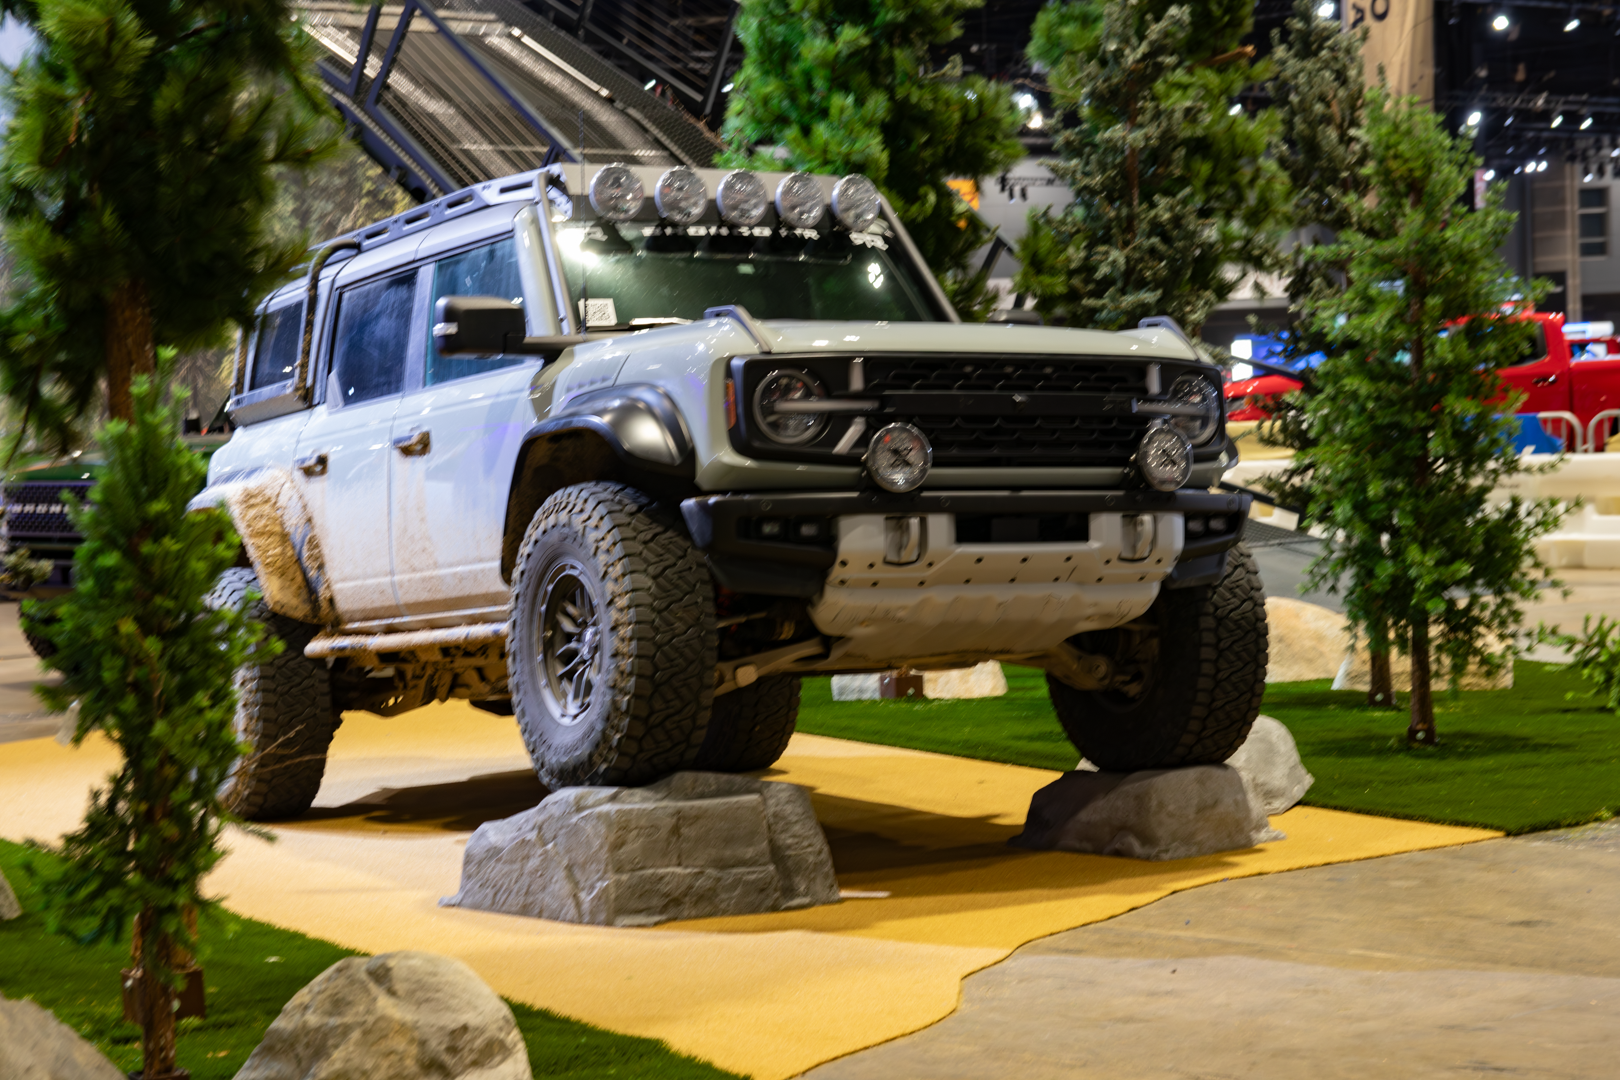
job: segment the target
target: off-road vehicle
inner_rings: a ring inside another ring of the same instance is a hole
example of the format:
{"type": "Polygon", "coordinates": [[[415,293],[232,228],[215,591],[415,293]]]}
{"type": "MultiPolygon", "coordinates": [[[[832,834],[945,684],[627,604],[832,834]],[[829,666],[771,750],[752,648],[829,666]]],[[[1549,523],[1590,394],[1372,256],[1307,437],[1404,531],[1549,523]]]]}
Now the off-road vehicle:
{"type": "Polygon", "coordinates": [[[957,667],[996,658],[1046,669],[1056,715],[1079,749],[1104,769],[1223,761],[1244,739],[1262,692],[1267,643],[1261,587],[1240,539],[1247,497],[1209,491],[1236,457],[1223,433],[1221,380],[1168,319],[1119,334],[1016,324],[962,325],[890,208],[866,178],[698,170],[560,165],[468,188],[318,247],[302,280],[272,295],[240,349],[230,414],[238,430],[211,460],[208,486],[194,504],[227,507],[244,542],[242,565],[219,583],[221,601],[259,591],[261,616],[289,648],[241,674],[240,726],[255,748],[231,781],[234,804],[253,818],[297,814],[312,802],[341,710],[392,715],[454,697],[515,718],[545,785],[640,784],[680,769],[758,770],[784,752],[805,675],[957,667]]]}

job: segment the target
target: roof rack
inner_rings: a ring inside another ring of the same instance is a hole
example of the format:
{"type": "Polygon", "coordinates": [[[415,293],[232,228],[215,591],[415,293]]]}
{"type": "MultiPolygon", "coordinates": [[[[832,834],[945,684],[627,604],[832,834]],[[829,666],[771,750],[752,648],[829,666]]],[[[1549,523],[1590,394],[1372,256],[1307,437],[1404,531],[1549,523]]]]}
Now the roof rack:
{"type": "Polygon", "coordinates": [[[557,172],[557,167],[551,166],[488,181],[456,191],[388,218],[311,245],[310,251],[319,250],[336,241],[352,239],[359,242],[363,251],[421,233],[430,227],[488,207],[505,203],[544,200],[545,176],[557,172]]]}

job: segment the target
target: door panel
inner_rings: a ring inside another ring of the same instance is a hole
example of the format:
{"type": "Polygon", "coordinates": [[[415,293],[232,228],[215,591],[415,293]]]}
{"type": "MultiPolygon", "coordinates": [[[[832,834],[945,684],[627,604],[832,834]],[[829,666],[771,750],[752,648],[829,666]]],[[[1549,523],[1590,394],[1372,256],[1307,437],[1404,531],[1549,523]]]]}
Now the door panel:
{"type": "Polygon", "coordinates": [[[413,270],[343,290],[338,297],[331,363],[324,402],[315,408],[299,439],[296,474],[315,527],[340,620],[346,625],[399,616],[399,605],[392,581],[388,486],[392,427],[404,387],[410,346],[415,333],[418,271],[413,270]]]}

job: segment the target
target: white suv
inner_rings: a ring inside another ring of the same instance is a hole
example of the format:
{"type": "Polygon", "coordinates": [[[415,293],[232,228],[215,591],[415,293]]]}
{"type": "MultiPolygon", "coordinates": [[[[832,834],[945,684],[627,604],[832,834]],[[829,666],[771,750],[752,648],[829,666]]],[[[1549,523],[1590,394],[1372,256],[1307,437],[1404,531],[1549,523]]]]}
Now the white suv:
{"type": "Polygon", "coordinates": [[[244,562],[218,585],[222,601],[260,592],[259,612],[287,649],[241,672],[239,725],[257,750],[239,765],[229,792],[238,811],[257,819],[301,813],[314,798],[341,710],[394,714],[455,696],[517,720],[544,784],[642,784],[679,769],[756,770],[780,756],[795,724],[802,674],[959,667],[993,658],[1045,668],[1057,717],[1082,753],[1106,769],[1222,761],[1244,738],[1260,701],[1267,656],[1263,594],[1241,537],[1248,497],[1210,491],[1236,456],[1224,434],[1220,377],[1168,320],[1118,333],[959,321],[894,215],[865,178],[603,166],[590,178],[570,164],[465,189],[320,247],[305,279],[272,295],[240,351],[230,412],[238,431],[214,456],[200,504],[228,507],[244,543],[244,562]]]}

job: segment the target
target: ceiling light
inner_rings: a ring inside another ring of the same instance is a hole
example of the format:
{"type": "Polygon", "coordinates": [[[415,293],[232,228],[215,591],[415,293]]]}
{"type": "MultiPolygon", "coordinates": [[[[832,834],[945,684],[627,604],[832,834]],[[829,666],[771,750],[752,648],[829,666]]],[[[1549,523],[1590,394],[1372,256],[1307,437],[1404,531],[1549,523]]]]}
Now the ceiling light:
{"type": "Polygon", "coordinates": [[[1244,110],[1241,102],[1233,104],[1229,110],[1229,115],[1233,116],[1237,116],[1244,110]]]}
{"type": "Polygon", "coordinates": [[[1038,130],[1042,128],[1044,123],[1044,118],[1041,112],[1037,111],[1032,114],[1027,122],[1027,126],[1033,130],[1038,130]]]}
{"type": "Polygon", "coordinates": [[[1558,128],[1563,122],[1563,118],[1562,114],[1557,114],[1553,119],[1550,126],[1552,128],[1558,128]]]}
{"type": "Polygon", "coordinates": [[[644,90],[651,91],[656,84],[656,79],[649,79],[644,85],[644,90]]]}
{"type": "Polygon", "coordinates": [[[1593,181],[1595,173],[1590,170],[1585,173],[1583,178],[1583,182],[1590,183],[1593,181]]]}
{"type": "Polygon", "coordinates": [[[728,82],[721,87],[721,93],[728,93],[732,91],[734,87],[734,82],[728,82]]]}
{"type": "Polygon", "coordinates": [[[1482,120],[1482,113],[1476,109],[1468,115],[1466,122],[1467,126],[1474,127],[1479,125],[1482,120]]]}
{"type": "Polygon", "coordinates": [[[1536,172],[1545,172],[1548,167],[1548,163],[1545,159],[1537,163],[1536,172]]]}
{"type": "Polygon", "coordinates": [[[1578,29],[1581,24],[1580,18],[1576,16],[1569,19],[1564,26],[1564,32],[1568,33],[1578,29]]]}
{"type": "Polygon", "coordinates": [[[1027,110],[1031,110],[1035,109],[1037,105],[1037,101],[1034,96],[1028,93],[1023,93],[1017,96],[1016,101],[1020,108],[1027,110]]]}
{"type": "Polygon", "coordinates": [[[1317,17],[1324,19],[1329,19],[1334,17],[1336,13],[1336,5],[1335,0],[1325,0],[1316,10],[1317,17]]]}
{"type": "Polygon", "coordinates": [[[1587,130],[1593,123],[1593,118],[1590,116],[1586,116],[1582,121],[1579,127],[1579,130],[1587,130]]]}
{"type": "Polygon", "coordinates": [[[1483,179],[1488,182],[1493,181],[1496,177],[1496,171],[1493,169],[1487,169],[1483,175],[1483,179]]]}
{"type": "Polygon", "coordinates": [[[1510,113],[1506,118],[1503,123],[1504,128],[1512,125],[1514,121],[1514,116],[1510,113]]]}
{"type": "Polygon", "coordinates": [[[1510,19],[1504,14],[1499,14],[1491,21],[1491,26],[1494,30],[1499,32],[1507,30],[1510,25],[1510,19]]]}
{"type": "Polygon", "coordinates": [[[1610,157],[1620,157],[1620,146],[1618,146],[1610,151],[1610,157]]]}

